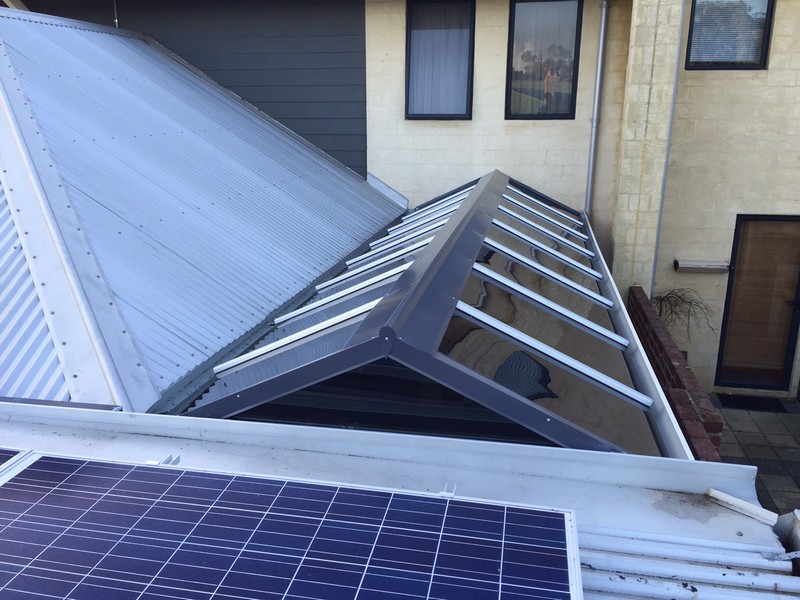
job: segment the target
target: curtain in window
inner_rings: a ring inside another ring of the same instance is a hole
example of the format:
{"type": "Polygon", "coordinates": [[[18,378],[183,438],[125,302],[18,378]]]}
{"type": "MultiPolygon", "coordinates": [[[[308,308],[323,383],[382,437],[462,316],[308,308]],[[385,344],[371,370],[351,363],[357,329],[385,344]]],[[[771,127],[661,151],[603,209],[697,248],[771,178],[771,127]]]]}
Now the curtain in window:
{"type": "Polygon", "coordinates": [[[408,104],[407,111],[409,115],[465,115],[469,112],[468,103],[468,88],[470,84],[471,2],[440,2],[436,3],[409,3],[410,23],[408,72],[408,104]]]}
{"type": "Polygon", "coordinates": [[[579,4],[578,0],[563,0],[559,1],[519,1],[514,6],[513,38],[510,61],[510,85],[508,102],[509,116],[565,116],[571,114],[573,103],[574,78],[577,73],[575,62],[579,4]]]}
{"type": "Polygon", "coordinates": [[[768,0],[697,0],[693,17],[692,37],[690,45],[690,64],[718,64],[722,63],[758,65],[762,63],[762,52],[768,5],[768,0]]]}

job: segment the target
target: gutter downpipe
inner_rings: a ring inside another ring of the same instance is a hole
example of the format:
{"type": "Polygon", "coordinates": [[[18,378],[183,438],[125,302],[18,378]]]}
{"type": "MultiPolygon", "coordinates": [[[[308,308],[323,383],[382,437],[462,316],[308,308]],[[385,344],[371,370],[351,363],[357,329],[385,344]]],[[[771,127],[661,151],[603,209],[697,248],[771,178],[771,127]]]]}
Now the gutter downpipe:
{"type": "Polygon", "coordinates": [[[659,212],[654,245],[651,285],[648,296],[652,298],[655,293],[657,282],[657,271],[659,250],[663,219],[667,180],[667,174],[670,156],[673,131],[679,79],[681,67],[681,40],[683,40],[685,6],[685,2],[680,2],[678,45],[670,111],[670,116],[667,134],[665,156],[660,194],[659,212]]]}
{"type": "Polygon", "coordinates": [[[590,216],[594,184],[594,174],[596,159],[597,137],[602,86],[603,67],[606,41],[607,19],[610,0],[601,0],[600,5],[601,14],[595,87],[591,125],[586,194],[584,211],[587,219],[591,221],[590,216]]]}

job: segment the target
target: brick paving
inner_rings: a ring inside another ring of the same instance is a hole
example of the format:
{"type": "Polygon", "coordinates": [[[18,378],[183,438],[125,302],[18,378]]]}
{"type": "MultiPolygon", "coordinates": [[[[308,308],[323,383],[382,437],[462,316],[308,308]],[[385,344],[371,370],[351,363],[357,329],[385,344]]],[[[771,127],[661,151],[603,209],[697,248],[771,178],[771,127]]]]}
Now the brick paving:
{"type": "Polygon", "coordinates": [[[723,462],[755,465],[758,469],[756,487],[759,499],[764,508],[782,514],[800,508],[800,405],[787,403],[788,413],[756,411],[723,408],[722,412],[725,422],[719,453],[723,462]]]}

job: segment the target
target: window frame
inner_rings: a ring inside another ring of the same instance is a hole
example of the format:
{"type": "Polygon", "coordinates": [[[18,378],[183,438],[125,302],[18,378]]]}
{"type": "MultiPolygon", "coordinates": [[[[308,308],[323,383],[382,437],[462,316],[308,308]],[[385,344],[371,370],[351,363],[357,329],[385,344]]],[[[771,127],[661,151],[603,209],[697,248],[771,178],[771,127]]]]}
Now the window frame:
{"type": "Polygon", "coordinates": [[[406,0],[406,49],[405,72],[405,120],[471,120],[473,103],[474,66],[476,14],[476,0],[406,0]],[[470,2],[470,17],[469,25],[470,29],[467,82],[465,104],[465,113],[438,114],[410,113],[410,88],[411,60],[412,6],[417,5],[439,3],[461,3],[470,2]]]}
{"type": "Polygon", "coordinates": [[[776,0],[767,0],[767,5],[764,30],[761,49],[761,59],[759,63],[738,63],[730,61],[721,61],[715,62],[707,61],[699,62],[691,60],[692,40],[694,31],[697,0],[692,0],[692,3],[687,40],[685,62],[685,70],[766,70],[768,67],[769,51],[775,10],[776,0]]]}
{"type": "Polygon", "coordinates": [[[563,2],[567,0],[510,0],[506,73],[505,92],[505,120],[574,120],[576,114],[578,81],[579,75],[581,39],[584,7],[584,0],[575,0],[577,4],[575,32],[575,42],[573,64],[573,77],[570,104],[570,108],[567,113],[553,114],[533,114],[515,115],[511,113],[511,87],[513,76],[513,55],[516,8],[517,4],[527,3],[563,2]]]}

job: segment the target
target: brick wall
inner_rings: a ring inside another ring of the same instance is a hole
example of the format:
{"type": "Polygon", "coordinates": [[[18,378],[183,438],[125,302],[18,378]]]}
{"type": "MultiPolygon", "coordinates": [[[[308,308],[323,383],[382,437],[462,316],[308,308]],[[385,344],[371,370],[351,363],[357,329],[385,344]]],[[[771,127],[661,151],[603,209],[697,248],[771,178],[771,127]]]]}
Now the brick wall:
{"type": "Polygon", "coordinates": [[[628,310],[637,333],[649,358],[661,385],[694,455],[699,460],[720,462],[718,450],[723,424],[723,417],[697,379],[642,288],[638,286],[630,286],[628,297],[628,310]]]}

